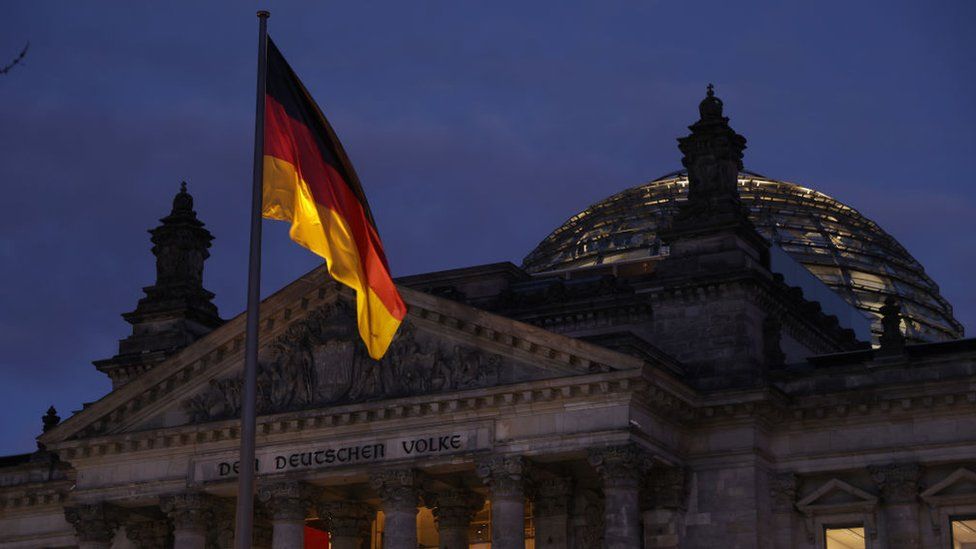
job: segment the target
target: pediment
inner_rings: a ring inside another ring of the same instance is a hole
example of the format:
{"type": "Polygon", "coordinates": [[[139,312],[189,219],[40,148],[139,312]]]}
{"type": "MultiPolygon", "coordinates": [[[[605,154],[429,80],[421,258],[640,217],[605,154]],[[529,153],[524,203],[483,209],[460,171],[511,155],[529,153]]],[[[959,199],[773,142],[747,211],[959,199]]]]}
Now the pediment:
{"type": "Polygon", "coordinates": [[[878,501],[877,497],[835,477],[827,482],[796,503],[797,508],[804,512],[815,512],[820,510],[850,508],[859,508],[875,506],[878,501]]]}
{"type": "MultiPolygon", "coordinates": [[[[620,369],[640,368],[645,361],[438,297],[400,287],[409,314],[386,356],[379,362],[368,357],[356,331],[354,294],[330,280],[322,267],[306,275],[262,302],[259,356],[259,414],[323,408],[354,403],[449,392],[620,369]]],[[[52,448],[64,441],[229,419],[239,416],[245,321],[243,313],[146,373],[79,412],[39,439],[52,448]]]]}
{"type": "MultiPolygon", "coordinates": [[[[467,390],[539,379],[572,372],[555,372],[497,354],[419,326],[415,320],[407,318],[385,356],[379,361],[371,359],[356,329],[355,304],[339,299],[309,313],[305,318],[292,324],[266,348],[259,359],[257,409],[259,415],[264,415],[380,400],[467,390]]],[[[242,386],[242,372],[238,370],[212,380],[202,391],[181,401],[188,422],[198,423],[239,417],[242,386]]]]}
{"type": "Polygon", "coordinates": [[[935,503],[946,502],[957,499],[969,500],[976,495],[976,472],[966,468],[959,468],[944,479],[925,490],[919,495],[923,500],[930,503],[935,503]]]}

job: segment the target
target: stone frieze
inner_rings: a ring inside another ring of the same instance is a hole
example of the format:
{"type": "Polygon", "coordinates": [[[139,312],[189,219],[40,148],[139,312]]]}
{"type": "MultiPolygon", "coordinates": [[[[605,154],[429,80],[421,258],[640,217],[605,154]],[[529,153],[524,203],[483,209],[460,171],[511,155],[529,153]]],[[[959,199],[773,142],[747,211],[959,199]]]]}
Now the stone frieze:
{"type": "MultiPolygon", "coordinates": [[[[259,363],[258,380],[258,414],[267,414],[359,402],[489,386],[499,384],[501,362],[498,356],[459,344],[449,343],[416,330],[409,320],[405,321],[385,357],[378,362],[369,357],[357,331],[353,306],[343,301],[337,301],[316,310],[279,336],[259,363]]],[[[221,420],[240,416],[242,376],[238,373],[233,376],[212,380],[208,388],[182,403],[192,423],[221,420]]]]}

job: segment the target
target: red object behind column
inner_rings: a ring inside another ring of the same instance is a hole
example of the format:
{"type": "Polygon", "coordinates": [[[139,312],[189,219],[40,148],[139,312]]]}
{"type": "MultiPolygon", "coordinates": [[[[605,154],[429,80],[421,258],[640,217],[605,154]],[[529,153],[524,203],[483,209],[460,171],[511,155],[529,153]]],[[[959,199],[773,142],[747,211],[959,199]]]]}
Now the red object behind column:
{"type": "Polygon", "coordinates": [[[329,545],[329,536],[327,532],[307,526],[304,527],[304,549],[328,549],[329,545]]]}

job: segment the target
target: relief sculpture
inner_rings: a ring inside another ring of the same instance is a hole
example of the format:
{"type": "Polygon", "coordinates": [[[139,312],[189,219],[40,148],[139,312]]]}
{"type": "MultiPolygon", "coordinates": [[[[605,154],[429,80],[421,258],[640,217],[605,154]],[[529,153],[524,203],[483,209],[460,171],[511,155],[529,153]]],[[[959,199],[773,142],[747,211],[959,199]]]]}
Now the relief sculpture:
{"type": "MultiPolygon", "coordinates": [[[[488,386],[498,383],[500,358],[457,344],[450,344],[418,332],[407,319],[404,323],[386,355],[379,362],[371,359],[361,341],[356,327],[354,306],[340,301],[314,311],[306,318],[288,328],[259,359],[258,384],[258,414],[265,414],[358,402],[488,386]]],[[[240,416],[242,378],[238,376],[213,380],[203,392],[183,402],[192,422],[212,421],[240,416]]]]}

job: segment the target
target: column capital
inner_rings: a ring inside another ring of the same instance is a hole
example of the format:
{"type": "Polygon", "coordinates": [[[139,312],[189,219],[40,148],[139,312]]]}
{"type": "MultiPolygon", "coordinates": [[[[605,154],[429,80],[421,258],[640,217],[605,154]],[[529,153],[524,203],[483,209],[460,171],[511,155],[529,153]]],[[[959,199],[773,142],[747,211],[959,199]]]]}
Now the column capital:
{"type": "Polygon", "coordinates": [[[786,472],[773,475],[770,479],[770,487],[769,489],[774,511],[792,511],[796,502],[797,478],[795,474],[791,472],[786,472]]]}
{"type": "Polygon", "coordinates": [[[383,511],[396,510],[410,510],[417,511],[420,500],[420,492],[421,476],[415,469],[405,468],[401,469],[387,469],[370,473],[370,486],[378,492],[383,502],[383,511]]]}
{"type": "Polygon", "coordinates": [[[371,521],[376,511],[366,503],[354,501],[330,501],[319,503],[317,507],[320,517],[325,517],[331,536],[336,537],[362,537],[368,535],[371,521]]]}
{"type": "Polygon", "coordinates": [[[606,487],[638,487],[643,474],[650,468],[650,457],[648,453],[633,443],[629,443],[621,445],[589,448],[588,453],[588,460],[601,476],[606,487]]]}
{"type": "Polygon", "coordinates": [[[260,486],[258,492],[258,499],[267,506],[274,520],[304,520],[311,505],[320,492],[317,488],[307,483],[299,481],[285,481],[260,486]]]}
{"type": "Polygon", "coordinates": [[[187,492],[160,497],[160,507],[172,521],[175,528],[181,530],[210,530],[211,524],[215,517],[215,510],[217,506],[217,500],[208,494],[197,492],[187,492]]]}
{"type": "Polygon", "coordinates": [[[653,509],[684,509],[686,505],[686,471],[683,467],[667,466],[652,467],[648,473],[645,488],[645,507],[653,509]]]}
{"type": "Polygon", "coordinates": [[[64,507],[65,519],[74,527],[79,541],[90,542],[111,543],[116,531],[125,520],[125,512],[119,507],[104,502],[81,504],[64,507]]]}
{"type": "Polygon", "coordinates": [[[469,490],[457,489],[429,494],[425,498],[433,508],[433,514],[439,529],[446,528],[467,528],[477,512],[481,510],[484,505],[485,499],[482,495],[469,490]]]}
{"type": "Polygon", "coordinates": [[[891,503],[903,503],[915,501],[918,494],[918,484],[921,474],[921,467],[916,463],[907,463],[903,464],[891,464],[868,467],[869,473],[879,489],[884,500],[891,503]]]}
{"type": "Polygon", "coordinates": [[[572,495],[573,487],[572,479],[565,477],[549,477],[534,480],[535,497],[534,502],[534,514],[541,517],[567,515],[569,506],[569,501],[572,495]]]}
{"type": "Polygon", "coordinates": [[[529,479],[531,467],[529,460],[519,455],[491,455],[478,459],[476,463],[476,472],[484,484],[490,487],[493,498],[507,497],[523,499],[525,484],[529,479]]]}
{"type": "Polygon", "coordinates": [[[126,522],[125,527],[126,534],[129,540],[133,542],[135,546],[141,549],[165,549],[173,546],[172,525],[168,520],[162,519],[136,521],[132,520],[126,522]]]}

